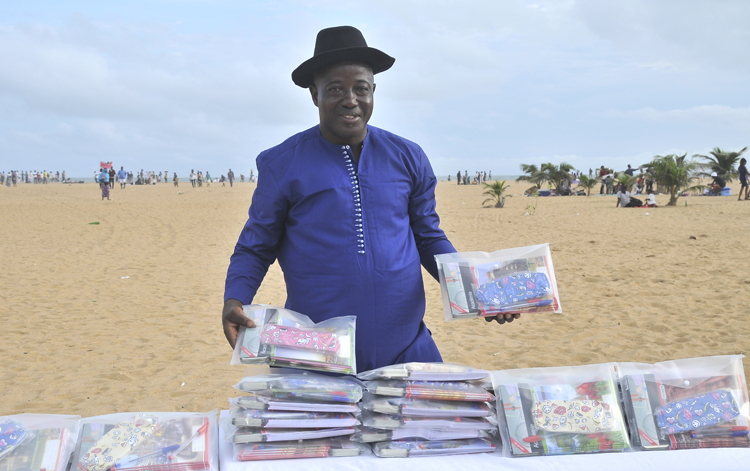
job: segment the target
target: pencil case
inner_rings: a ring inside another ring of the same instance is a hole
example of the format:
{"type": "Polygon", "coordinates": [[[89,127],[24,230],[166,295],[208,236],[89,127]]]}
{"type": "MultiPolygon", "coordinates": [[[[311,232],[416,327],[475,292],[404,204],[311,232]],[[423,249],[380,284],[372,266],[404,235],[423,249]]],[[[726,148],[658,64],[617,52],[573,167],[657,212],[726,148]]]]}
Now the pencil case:
{"type": "Polygon", "coordinates": [[[299,349],[331,352],[337,354],[340,344],[336,334],[329,332],[320,332],[312,330],[303,330],[291,327],[271,324],[265,324],[263,328],[260,339],[262,343],[299,349]]]}
{"type": "Polygon", "coordinates": [[[719,390],[669,403],[655,411],[658,428],[670,434],[690,431],[715,425],[719,423],[731,420],[739,415],[739,408],[733,394],[726,390],[719,390]]]}
{"type": "Polygon", "coordinates": [[[544,273],[536,272],[521,272],[523,273],[512,274],[504,276],[491,282],[480,285],[476,291],[476,298],[486,306],[507,306],[525,302],[532,300],[546,297],[552,292],[548,277],[544,273]]]}
{"type": "Polygon", "coordinates": [[[586,434],[613,431],[615,428],[610,404],[589,399],[577,399],[575,400],[546,400],[536,402],[532,415],[536,426],[545,431],[552,432],[585,433],[586,434]]]}

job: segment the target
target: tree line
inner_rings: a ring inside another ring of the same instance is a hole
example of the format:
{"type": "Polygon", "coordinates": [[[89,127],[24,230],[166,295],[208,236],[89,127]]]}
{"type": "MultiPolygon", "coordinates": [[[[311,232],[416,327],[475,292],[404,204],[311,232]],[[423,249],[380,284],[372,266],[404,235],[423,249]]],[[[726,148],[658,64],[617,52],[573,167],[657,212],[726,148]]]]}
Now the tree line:
{"type": "MultiPolygon", "coordinates": [[[[716,146],[708,155],[695,154],[689,159],[686,153],[682,155],[657,155],[649,162],[639,166],[636,173],[628,174],[623,171],[611,176],[617,184],[622,185],[629,191],[641,177],[652,179],[663,187],[671,195],[668,205],[674,206],[681,194],[687,191],[702,190],[705,186],[697,184],[700,178],[710,176],[713,172],[728,182],[738,177],[737,163],[747,147],[737,152],[725,151],[716,146]]],[[[545,183],[550,188],[554,188],[557,194],[563,194],[564,187],[572,181],[575,168],[564,161],[558,165],[547,163],[538,166],[531,164],[521,164],[521,169],[524,174],[517,178],[516,181],[526,181],[533,184],[538,191],[545,183]]],[[[601,182],[601,177],[580,175],[578,187],[585,188],[589,196],[592,188],[601,182]]]]}

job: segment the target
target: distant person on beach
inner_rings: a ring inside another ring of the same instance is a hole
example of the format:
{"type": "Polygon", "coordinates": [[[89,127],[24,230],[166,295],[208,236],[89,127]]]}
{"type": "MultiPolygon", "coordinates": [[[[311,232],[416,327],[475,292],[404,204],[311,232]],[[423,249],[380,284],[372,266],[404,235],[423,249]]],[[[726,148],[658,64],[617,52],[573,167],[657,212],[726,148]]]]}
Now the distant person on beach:
{"type": "Polygon", "coordinates": [[[711,175],[712,179],[713,179],[710,185],[710,194],[718,196],[722,194],[722,190],[726,185],[726,181],[714,171],[711,175]]]}
{"type": "Polygon", "coordinates": [[[456,180],[458,185],[461,185],[461,174],[460,169],[457,173],[457,175],[456,180]]]}
{"type": "Polygon", "coordinates": [[[608,173],[603,164],[600,168],[599,173],[599,177],[601,180],[600,194],[604,194],[606,186],[605,178],[604,178],[607,174],[608,173]]]}
{"type": "Polygon", "coordinates": [[[227,175],[227,178],[230,184],[230,188],[231,187],[233,186],[234,174],[230,168],[227,175]]]}
{"type": "Polygon", "coordinates": [[[630,163],[629,165],[628,163],[627,168],[624,172],[625,174],[629,176],[633,176],[634,172],[634,169],[632,169],[630,163]]]}
{"type": "Polygon", "coordinates": [[[177,172],[174,172],[173,177],[173,181],[174,187],[178,187],[179,181],[178,177],[176,173],[177,172]]]}
{"type": "Polygon", "coordinates": [[[106,197],[108,201],[110,199],[110,194],[109,173],[105,169],[101,169],[98,178],[101,190],[102,200],[106,197]]]}
{"type": "Polygon", "coordinates": [[[205,178],[206,186],[210,188],[211,178],[209,171],[206,171],[205,178]]]}
{"type": "Polygon", "coordinates": [[[750,195],[748,195],[749,188],[748,183],[748,170],[746,166],[747,162],[745,158],[741,158],[738,169],[739,173],[739,178],[741,186],[739,193],[738,201],[742,199],[743,189],[745,194],[745,200],[750,199],[750,195]]]}
{"type": "Polygon", "coordinates": [[[654,196],[653,192],[649,192],[648,195],[648,200],[646,205],[649,207],[653,208],[657,207],[657,202],[656,204],[655,195],[654,196]]]}
{"type": "MultiPolygon", "coordinates": [[[[260,153],[257,159],[258,182],[249,211],[249,217],[232,255],[225,284],[225,301],[222,318],[225,337],[234,346],[240,326],[253,327],[253,323],[242,314],[242,305],[251,303],[270,265],[277,260],[284,273],[287,294],[286,307],[309,316],[315,323],[350,312],[357,315],[356,344],[357,370],[363,371],[387,365],[414,361],[439,362],[442,358],[423,320],[426,305],[422,275],[422,266],[437,280],[436,255],[456,251],[439,226],[435,200],[436,179],[426,155],[418,145],[385,130],[368,125],[373,109],[375,85],[373,75],[389,69],[395,60],[379,50],[368,47],[360,31],[349,26],[324,29],[318,33],[314,55],[291,74],[295,84],[308,90],[313,103],[318,109],[319,124],[297,134],[277,146],[260,153]]],[[[515,315],[500,316],[499,322],[513,321],[515,315]]]]}
{"type": "Polygon", "coordinates": [[[126,187],[127,177],[127,172],[123,169],[125,168],[121,166],[120,172],[119,170],[117,176],[120,184],[120,188],[123,189],[126,187]]]}
{"type": "Polygon", "coordinates": [[[191,183],[192,187],[196,187],[197,177],[197,175],[193,168],[192,170],[191,168],[191,172],[189,178],[189,179],[191,183]]]}
{"type": "Polygon", "coordinates": [[[625,189],[624,185],[619,185],[617,195],[617,200],[616,207],[624,207],[622,208],[631,207],[640,207],[643,205],[642,201],[636,198],[632,197],[630,192],[625,189]]]}

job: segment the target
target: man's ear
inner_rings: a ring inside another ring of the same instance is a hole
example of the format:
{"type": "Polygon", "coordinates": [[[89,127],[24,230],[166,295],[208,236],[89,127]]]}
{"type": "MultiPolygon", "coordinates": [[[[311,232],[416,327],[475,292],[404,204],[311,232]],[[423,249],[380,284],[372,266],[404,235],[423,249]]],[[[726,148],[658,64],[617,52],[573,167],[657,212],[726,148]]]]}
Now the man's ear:
{"type": "Polygon", "coordinates": [[[314,85],[310,85],[309,89],[313,103],[317,108],[318,104],[317,89],[314,85]]]}

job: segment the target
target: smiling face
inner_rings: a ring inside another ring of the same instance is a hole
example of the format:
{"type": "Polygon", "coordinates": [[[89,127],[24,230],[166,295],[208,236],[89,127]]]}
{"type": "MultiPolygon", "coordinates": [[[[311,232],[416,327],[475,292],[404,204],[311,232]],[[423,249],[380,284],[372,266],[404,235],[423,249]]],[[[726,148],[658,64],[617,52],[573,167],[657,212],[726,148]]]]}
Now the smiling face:
{"type": "Polygon", "coordinates": [[[309,88],[314,104],[319,108],[320,128],[321,135],[330,142],[336,144],[353,146],[362,143],[367,133],[366,125],[371,116],[373,108],[373,96],[375,88],[372,70],[368,65],[360,63],[338,63],[315,72],[314,84],[309,88]]]}

